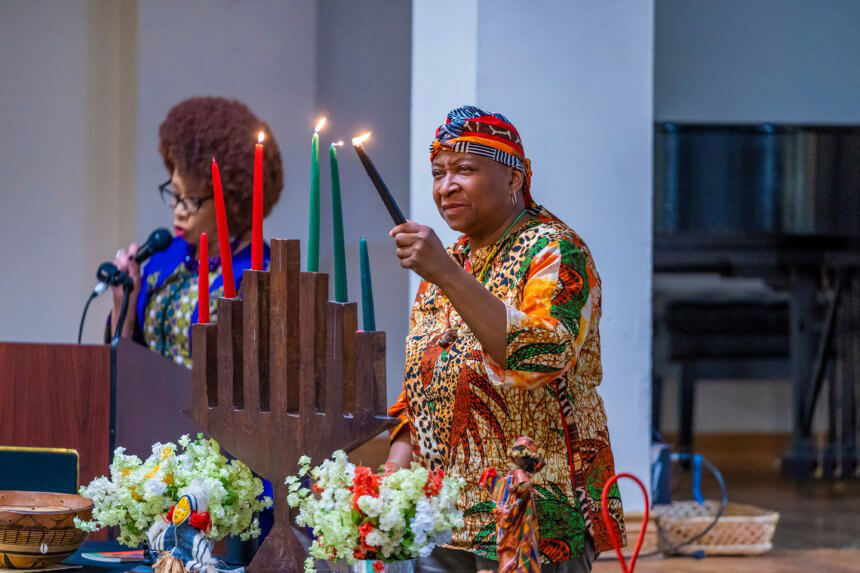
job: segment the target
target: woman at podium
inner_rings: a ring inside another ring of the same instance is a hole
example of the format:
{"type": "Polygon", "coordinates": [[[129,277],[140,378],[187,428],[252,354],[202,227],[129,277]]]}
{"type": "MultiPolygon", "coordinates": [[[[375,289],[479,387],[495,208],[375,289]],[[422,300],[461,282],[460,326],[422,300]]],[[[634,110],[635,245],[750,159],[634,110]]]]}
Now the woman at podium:
{"type": "MultiPolygon", "coordinates": [[[[114,263],[118,269],[128,272],[134,283],[127,316],[121,336],[132,339],[180,364],[191,367],[191,326],[197,319],[198,246],[203,232],[208,236],[210,303],[210,315],[215,320],[217,298],[223,295],[223,282],[211,178],[211,160],[216,157],[220,168],[230,240],[235,285],[239,290],[243,271],[251,266],[251,233],[254,142],[260,129],[267,133],[264,154],[264,215],[268,215],[278,200],[283,186],[282,160],[276,141],[268,126],[239,101],[215,97],[197,97],[183,101],[172,108],[159,128],[159,151],[169,176],[157,189],[171,214],[175,238],[166,250],[156,254],[141,268],[134,260],[137,244],[118,251],[114,263]]],[[[122,300],[122,287],[114,287],[114,307],[110,320],[111,333],[115,330],[122,300]]],[[[264,245],[264,268],[269,264],[269,247],[264,245]]]]}

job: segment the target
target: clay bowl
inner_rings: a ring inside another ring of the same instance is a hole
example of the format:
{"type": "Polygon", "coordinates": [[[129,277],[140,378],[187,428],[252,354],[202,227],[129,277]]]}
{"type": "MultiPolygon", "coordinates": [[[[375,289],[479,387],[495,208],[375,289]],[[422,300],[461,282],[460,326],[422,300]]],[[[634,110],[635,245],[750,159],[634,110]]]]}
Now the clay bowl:
{"type": "Polygon", "coordinates": [[[73,520],[76,516],[86,520],[91,519],[93,502],[78,495],[40,492],[0,490],[0,567],[16,569],[30,569],[44,567],[58,563],[76,551],[86,538],[86,533],[75,528],[73,520]]]}

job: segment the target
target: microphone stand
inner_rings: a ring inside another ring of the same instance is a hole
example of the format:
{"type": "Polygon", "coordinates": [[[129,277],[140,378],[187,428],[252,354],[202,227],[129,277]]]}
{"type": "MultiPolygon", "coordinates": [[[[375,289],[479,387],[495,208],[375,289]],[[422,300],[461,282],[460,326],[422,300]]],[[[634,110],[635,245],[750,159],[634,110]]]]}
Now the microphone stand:
{"type": "Polygon", "coordinates": [[[112,345],[119,340],[123,328],[127,313],[131,291],[133,287],[133,284],[130,278],[126,275],[123,280],[122,284],[123,288],[123,295],[122,304],[116,327],[112,341],[112,345]]]}
{"type": "Polygon", "coordinates": [[[82,337],[82,333],[89,306],[94,299],[97,298],[98,294],[96,291],[93,291],[86,302],[84,307],[79,326],[78,334],[77,339],[77,344],[81,344],[82,337]]]}

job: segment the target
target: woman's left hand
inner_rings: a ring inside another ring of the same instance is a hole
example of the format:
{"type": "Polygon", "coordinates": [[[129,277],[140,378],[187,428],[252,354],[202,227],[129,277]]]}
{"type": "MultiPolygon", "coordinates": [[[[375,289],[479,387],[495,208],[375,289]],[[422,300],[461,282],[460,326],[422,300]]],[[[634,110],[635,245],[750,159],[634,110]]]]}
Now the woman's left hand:
{"type": "Polygon", "coordinates": [[[396,253],[403,268],[411,269],[427,281],[439,285],[441,280],[457,266],[444,247],[432,228],[408,220],[406,223],[396,226],[389,232],[389,236],[393,237],[397,246],[396,253]]]}

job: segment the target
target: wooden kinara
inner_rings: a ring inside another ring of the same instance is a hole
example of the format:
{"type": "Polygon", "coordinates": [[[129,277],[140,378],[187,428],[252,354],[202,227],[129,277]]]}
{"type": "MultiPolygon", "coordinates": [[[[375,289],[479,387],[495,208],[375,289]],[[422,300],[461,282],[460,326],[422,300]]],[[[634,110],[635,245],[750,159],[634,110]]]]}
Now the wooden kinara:
{"type": "Polygon", "coordinates": [[[300,272],[300,241],[272,240],[270,271],[244,270],[240,299],[217,299],[217,322],[192,325],[193,379],[192,416],[204,431],[220,442],[225,450],[248,465],[257,474],[273,482],[275,524],[248,568],[252,572],[274,571],[301,572],[307,554],[293,532],[284,478],[297,472],[299,456],[308,455],[317,464],[338,449],[350,451],[392,426],[393,420],[386,415],[385,332],[357,332],[357,304],[328,301],[328,274],[300,272]]]}

